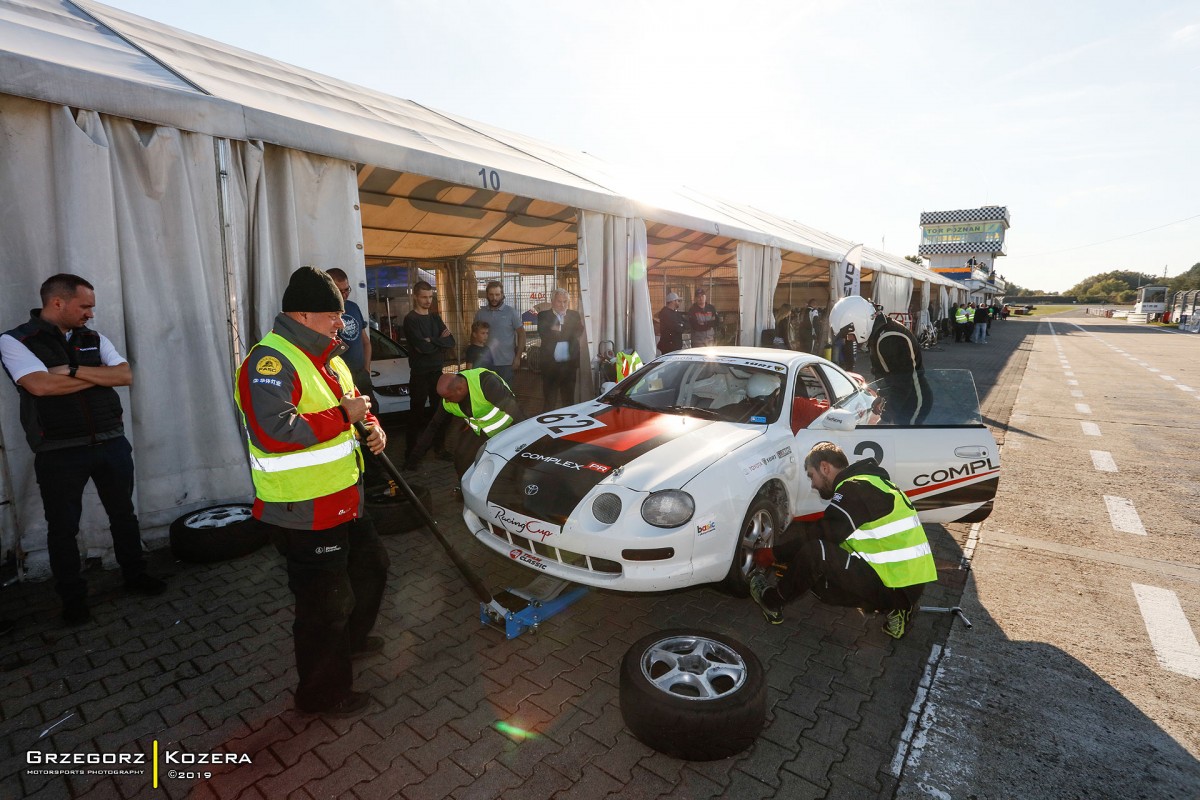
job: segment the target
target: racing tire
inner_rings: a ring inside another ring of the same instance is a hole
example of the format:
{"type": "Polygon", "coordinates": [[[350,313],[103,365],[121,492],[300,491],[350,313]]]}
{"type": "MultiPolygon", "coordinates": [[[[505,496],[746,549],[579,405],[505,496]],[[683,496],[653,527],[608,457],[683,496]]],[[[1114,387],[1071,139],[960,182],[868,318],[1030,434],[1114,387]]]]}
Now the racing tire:
{"type": "Polygon", "coordinates": [[[765,724],[767,691],[764,669],[755,654],[743,643],[722,634],[688,629],[670,629],[643,636],[628,649],[622,660],[619,682],[619,705],[626,726],[637,739],[653,749],[671,757],[692,761],[707,761],[725,758],[741,752],[753,744],[765,724]]]}
{"type": "Polygon", "coordinates": [[[738,539],[735,545],[729,570],[720,587],[730,595],[737,597],[749,597],[749,576],[754,567],[754,550],[760,547],[769,547],[775,545],[778,528],[775,506],[768,498],[760,495],[751,503],[738,534],[738,539]]]}
{"type": "MultiPolygon", "coordinates": [[[[424,521],[404,491],[398,487],[396,495],[388,494],[386,485],[368,492],[364,503],[379,535],[404,533],[424,527],[424,521]]],[[[426,510],[433,516],[432,496],[429,488],[409,483],[410,487],[426,510]]]]}
{"type": "Polygon", "coordinates": [[[243,503],[231,503],[212,506],[193,511],[178,518],[171,525],[169,531],[169,542],[172,553],[177,560],[193,563],[210,563],[237,558],[254,552],[267,543],[269,536],[267,528],[254,519],[251,513],[252,505],[243,503]]]}

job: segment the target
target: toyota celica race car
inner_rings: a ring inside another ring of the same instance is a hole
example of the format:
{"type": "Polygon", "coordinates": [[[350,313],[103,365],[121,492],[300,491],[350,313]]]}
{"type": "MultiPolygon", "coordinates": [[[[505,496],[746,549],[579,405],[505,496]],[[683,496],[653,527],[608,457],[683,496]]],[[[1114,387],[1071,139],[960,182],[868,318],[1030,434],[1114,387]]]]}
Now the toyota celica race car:
{"type": "Polygon", "coordinates": [[[513,426],[487,442],[463,478],[464,521],[482,544],[532,570],[574,582],[623,591],[661,591],[722,580],[733,593],[745,594],[755,548],[769,546],[793,519],[819,519],[825,504],[811,486],[802,467],[805,454],[819,441],[837,442],[852,461],[873,456],[912,501],[922,522],[980,521],[989,515],[999,481],[999,448],[981,420],[972,375],[964,370],[926,371],[927,409],[919,426],[880,425],[887,393],[817,356],[777,349],[718,347],[679,351],[659,357],[596,399],[539,415],[513,426]]]}

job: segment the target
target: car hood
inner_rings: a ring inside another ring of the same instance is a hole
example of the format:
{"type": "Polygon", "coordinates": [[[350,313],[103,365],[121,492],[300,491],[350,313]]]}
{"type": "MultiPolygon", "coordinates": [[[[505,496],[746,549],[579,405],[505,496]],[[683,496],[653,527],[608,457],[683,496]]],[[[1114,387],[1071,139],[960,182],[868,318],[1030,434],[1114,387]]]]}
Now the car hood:
{"type": "Polygon", "coordinates": [[[532,419],[505,432],[499,449],[508,459],[492,483],[486,500],[504,508],[561,525],[580,502],[601,480],[645,492],[681,487],[715,461],[765,433],[766,426],[729,423],[623,407],[616,407],[593,402],[567,409],[602,424],[578,432],[555,436],[551,427],[532,419]]]}

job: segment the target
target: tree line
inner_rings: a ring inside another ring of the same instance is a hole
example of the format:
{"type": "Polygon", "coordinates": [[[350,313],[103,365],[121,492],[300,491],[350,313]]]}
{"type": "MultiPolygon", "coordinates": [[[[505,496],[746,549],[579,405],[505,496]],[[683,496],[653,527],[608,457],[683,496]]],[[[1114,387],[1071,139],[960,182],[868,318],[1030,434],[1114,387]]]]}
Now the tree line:
{"type": "MultiPolygon", "coordinates": [[[[1188,270],[1176,276],[1167,279],[1147,273],[1129,270],[1115,270],[1102,273],[1086,278],[1061,294],[1075,297],[1079,303],[1116,303],[1127,304],[1135,302],[1138,287],[1148,285],[1167,285],[1169,295],[1175,292],[1200,288],[1200,263],[1196,263],[1188,270]]],[[[1061,293],[1023,287],[1009,281],[1006,292],[1010,296],[1056,295],[1061,293]]]]}

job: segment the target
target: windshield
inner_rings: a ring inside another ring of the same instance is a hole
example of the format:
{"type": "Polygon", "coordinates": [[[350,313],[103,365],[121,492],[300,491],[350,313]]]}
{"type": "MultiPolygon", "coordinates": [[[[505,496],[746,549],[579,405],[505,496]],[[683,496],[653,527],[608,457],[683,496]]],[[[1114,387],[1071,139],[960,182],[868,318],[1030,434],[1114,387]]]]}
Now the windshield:
{"type": "Polygon", "coordinates": [[[678,356],[654,362],[635,373],[601,399],[607,403],[707,419],[750,424],[769,424],[779,417],[786,374],[783,366],[762,362],[753,362],[763,366],[753,366],[744,359],[724,359],[695,356],[678,356]]]}

